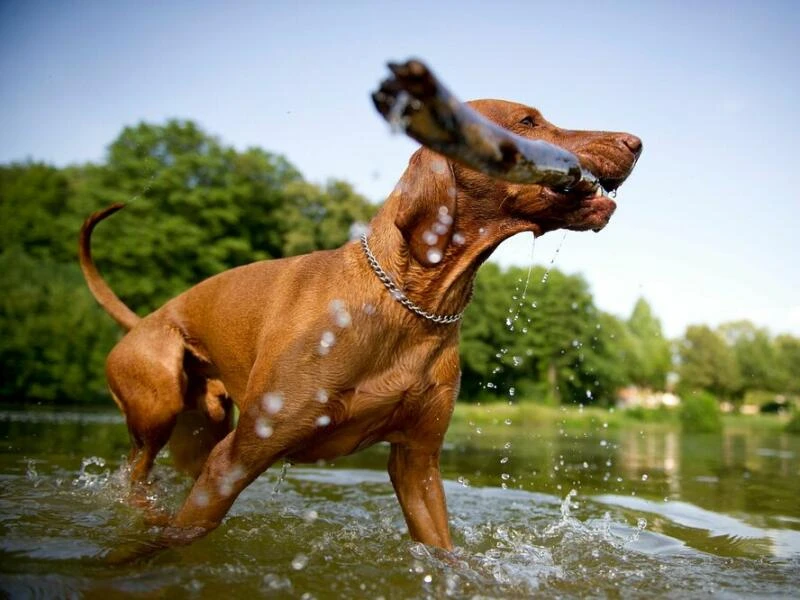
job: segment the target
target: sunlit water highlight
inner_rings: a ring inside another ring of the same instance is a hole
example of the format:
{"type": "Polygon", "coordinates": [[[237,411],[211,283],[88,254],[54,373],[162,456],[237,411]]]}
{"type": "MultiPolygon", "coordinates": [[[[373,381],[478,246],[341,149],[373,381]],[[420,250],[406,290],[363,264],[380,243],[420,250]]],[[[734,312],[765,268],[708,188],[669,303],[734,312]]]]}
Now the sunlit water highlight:
{"type": "MultiPolygon", "coordinates": [[[[708,438],[686,437],[670,431],[607,431],[577,434],[502,425],[485,427],[478,435],[471,426],[454,426],[442,458],[456,552],[447,554],[410,542],[385,470],[387,447],[380,446],[332,465],[311,468],[297,465],[281,475],[279,467],[261,477],[243,493],[223,525],[212,535],[188,547],[165,552],[147,562],[125,567],[108,567],[99,558],[122,542],[148,538],[140,513],[122,501],[126,488],[122,459],[128,438],[121,420],[106,413],[5,413],[0,413],[0,592],[12,597],[58,597],[132,594],[165,597],[260,596],[322,598],[512,598],[533,596],[634,597],[673,594],[680,597],[708,595],[793,597],[800,584],[800,507],[797,502],[800,441],[788,436],[741,434],[708,438]]],[[[152,497],[167,510],[176,508],[190,487],[163,459],[156,469],[152,497]]]]}

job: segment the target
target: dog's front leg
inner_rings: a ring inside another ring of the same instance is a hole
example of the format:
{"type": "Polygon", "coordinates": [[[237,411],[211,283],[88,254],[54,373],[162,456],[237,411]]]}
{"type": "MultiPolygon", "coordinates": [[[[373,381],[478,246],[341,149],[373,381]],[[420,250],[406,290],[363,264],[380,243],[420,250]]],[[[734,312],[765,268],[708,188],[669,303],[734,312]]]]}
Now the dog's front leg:
{"type": "Polygon", "coordinates": [[[404,443],[392,443],[388,468],[391,480],[406,520],[411,537],[416,541],[450,550],[452,546],[448,523],[446,502],[439,467],[439,446],[434,449],[414,446],[404,443]]]}

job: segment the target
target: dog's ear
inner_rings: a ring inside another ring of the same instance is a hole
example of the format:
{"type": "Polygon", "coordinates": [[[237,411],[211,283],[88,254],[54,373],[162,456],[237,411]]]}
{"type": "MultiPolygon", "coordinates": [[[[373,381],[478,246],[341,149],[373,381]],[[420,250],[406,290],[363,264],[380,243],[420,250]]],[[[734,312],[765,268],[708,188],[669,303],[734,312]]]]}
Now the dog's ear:
{"type": "Polygon", "coordinates": [[[395,224],[402,234],[414,258],[420,263],[426,266],[432,266],[440,262],[452,238],[456,207],[457,190],[452,165],[442,156],[426,148],[421,148],[410,157],[408,167],[398,183],[394,193],[399,194],[401,199],[399,209],[396,215],[395,224]]]}

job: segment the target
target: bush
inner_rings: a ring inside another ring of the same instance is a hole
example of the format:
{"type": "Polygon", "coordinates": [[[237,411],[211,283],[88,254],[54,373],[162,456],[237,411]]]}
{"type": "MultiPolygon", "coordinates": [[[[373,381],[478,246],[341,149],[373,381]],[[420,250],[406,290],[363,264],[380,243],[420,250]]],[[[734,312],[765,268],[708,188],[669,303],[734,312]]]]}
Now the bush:
{"type": "Polygon", "coordinates": [[[653,409],[638,406],[625,409],[622,413],[624,416],[636,421],[652,423],[664,423],[675,422],[677,410],[663,406],[653,409]]]}
{"type": "Polygon", "coordinates": [[[704,391],[695,391],[684,396],[680,411],[680,419],[683,431],[695,433],[715,433],[722,431],[722,424],[718,402],[715,397],[704,391]]]}

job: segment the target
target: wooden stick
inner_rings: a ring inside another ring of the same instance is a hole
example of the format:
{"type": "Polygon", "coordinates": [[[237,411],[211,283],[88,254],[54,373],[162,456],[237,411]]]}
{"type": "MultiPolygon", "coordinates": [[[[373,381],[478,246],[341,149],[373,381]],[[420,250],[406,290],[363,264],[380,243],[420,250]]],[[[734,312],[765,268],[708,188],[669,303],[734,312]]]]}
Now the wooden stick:
{"type": "Polygon", "coordinates": [[[392,73],[372,96],[376,108],[396,131],[402,131],[425,146],[468,167],[485,173],[493,177],[517,183],[542,185],[563,190],[579,188],[587,192],[595,191],[599,184],[594,176],[581,166],[575,155],[560,147],[543,141],[524,138],[497,125],[454,97],[423,63],[417,60],[410,60],[402,64],[388,63],[392,73]]]}

